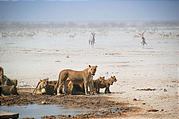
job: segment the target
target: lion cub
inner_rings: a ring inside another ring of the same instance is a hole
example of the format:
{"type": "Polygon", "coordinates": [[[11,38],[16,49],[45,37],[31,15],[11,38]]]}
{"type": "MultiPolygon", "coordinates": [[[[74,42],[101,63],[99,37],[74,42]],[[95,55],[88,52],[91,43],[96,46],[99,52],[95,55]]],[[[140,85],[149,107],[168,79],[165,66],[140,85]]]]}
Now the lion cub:
{"type": "Polygon", "coordinates": [[[56,94],[57,82],[58,81],[49,81],[49,78],[45,78],[47,79],[40,80],[37,85],[33,92],[33,94],[38,94],[42,95],[43,94],[52,95],[56,94]]]}
{"type": "Polygon", "coordinates": [[[93,92],[99,94],[100,89],[100,85],[103,84],[104,84],[105,79],[104,81],[105,77],[99,77],[99,78],[95,80],[91,80],[93,84],[93,92]]]}
{"type": "MultiPolygon", "coordinates": [[[[96,83],[96,86],[94,85],[95,88],[97,88],[97,93],[100,93],[100,88],[106,88],[105,91],[105,93],[111,93],[109,89],[110,85],[114,85],[112,84],[117,81],[116,77],[114,76],[112,76],[106,80],[105,81],[104,77],[102,77],[96,80],[99,80],[98,82],[96,81],[97,85],[96,83]],[[99,83],[99,81],[100,81],[100,82],[99,83]]],[[[95,83],[94,82],[94,84],[95,84],[95,83]]]]}

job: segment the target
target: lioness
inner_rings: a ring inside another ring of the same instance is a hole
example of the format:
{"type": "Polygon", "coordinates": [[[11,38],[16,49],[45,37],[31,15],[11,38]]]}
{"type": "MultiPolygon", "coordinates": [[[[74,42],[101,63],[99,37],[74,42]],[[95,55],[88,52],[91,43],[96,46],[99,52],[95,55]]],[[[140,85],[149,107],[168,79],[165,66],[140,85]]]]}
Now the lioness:
{"type": "Polygon", "coordinates": [[[64,70],[63,70],[60,72],[58,81],[57,86],[58,86],[57,89],[57,95],[60,95],[60,91],[62,91],[63,94],[65,92],[66,94],[65,90],[66,86],[64,85],[67,79],[68,78],[74,81],[77,80],[82,80],[84,83],[85,93],[87,96],[88,92],[88,87],[90,82],[88,81],[90,80],[93,75],[94,77],[97,67],[98,66],[92,66],[88,65],[90,66],[82,71],[76,71],[68,69],[64,70]],[[64,86],[64,89],[61,88],[64,86]]]}
{"type": "Polygon", "coordinates": [[[110,85],[113,85],[113,82],[116,82],[117,80],[115,76],[112,76],[106,80],[102,79],[99,80],[104,80],[97,86],[99,86],[99,90],[98,93],[100,90],[100,88],[106,88],[105,91],[105,93],[111,93],[109,89],[110,85]]]}

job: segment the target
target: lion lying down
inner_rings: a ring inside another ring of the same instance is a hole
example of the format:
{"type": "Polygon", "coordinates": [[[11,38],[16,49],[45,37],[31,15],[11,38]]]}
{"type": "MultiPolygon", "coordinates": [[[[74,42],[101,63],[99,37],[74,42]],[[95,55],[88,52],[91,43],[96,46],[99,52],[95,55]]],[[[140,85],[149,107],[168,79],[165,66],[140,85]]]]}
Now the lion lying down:
{"type": "Polygon", "coordinates": [[[12,85],[13,86],[3,85],[0,87],[1,89],[0,88],[1,92],[1,95],[12,95],[10,94],[14,95],[18,95],[16,86],[12,85]]]}
{"type": "Polygon", "coordinates": [[[56,94],[56,87],[57,81],[49,81],[49,78],[45,78],[47,79],[40,80],[37,85],[33,92],[33,94],[38,94],[42,95],[43,94],[52,95],[56,94]]]}
{"type": "Polygon", "coordinates": [[[15,95],[19,94],[17,92],[17,87],[16,89],[17,84],[17,80],[12,80],[8,78],[8,77],[4,75],[4,71],[2,67],[0,67],[0,95],[11,95],[11,94],[15,95]]]}
{"type": "MultiPolygon", "coordinates": [[[[37,85],[33,92],[33,94],[41,95],[44,94],[51,95],[55,95],[57,91],[57,81],[49,81],[49,80],[47,77],[46,79],[40,80],[37,85]]],[[[66,87],[65,92],[66,90],[67,94],[83,94],[85,93],[84,88],[84,86],[83,81],[79,81],[81,80],[74,82],[69,79],[67,79],[67,81],[65,83],[66,87]]]]}

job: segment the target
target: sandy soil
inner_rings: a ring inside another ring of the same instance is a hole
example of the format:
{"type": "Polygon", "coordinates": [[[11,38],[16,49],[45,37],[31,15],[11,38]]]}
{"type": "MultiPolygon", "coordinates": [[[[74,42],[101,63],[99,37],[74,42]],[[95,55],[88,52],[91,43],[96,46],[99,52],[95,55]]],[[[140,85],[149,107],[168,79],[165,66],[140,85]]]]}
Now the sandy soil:
{"type": "Polygon", "coordinates": [[[113,93],[104,95],[111,98],[111,100],[120,102],[121,101],[128,103],[132,106],[136,106],[142,108],[140,112],[132,114],[132,113],[122,118],[143,118],[149,118],[153,119],[157,118],[178,119],[179,105],[178,99],[179,95],[178,91],[179,87],[179,34],[179,23],[172,23],[164,24],[160,23],[156,24],[152,23],[124,23],[126,24],[111,25],[95,24],[91,25],[87,24],[81,24],[76,26],[64,25],[49,25],[52,27],[45,25],[37,28],[38,24],[34,25],[28,24],[23,25],[19,24],[15,26],[11,24],[1,27],[0,48],[0,64],[5,70],[5,74],[12,79],[17,79],[19,83],[18,87],[35,87],[39,80],[48,77],[52,80],[57,80],[59,72],[63,69],[69,68],[76,70],[84,70],[89,64],[94,65],[98,65],[98,69],[94,78],[96,79],[100,76],[110,77],[111,75],[115,75],[118,81],[110,88],[113,93]],[[90,32],[96,32],[96,43],[94,47],[88,46],[88,40],[90,36],[90,32]],[[144,35],[148,44],[147,46],[141,46],[141,37],[138,37],[138,34],[146,30],[144,35]],[[156,112],[149,112],[155,108],[156,112]],[[144,90],[148,88],[156,90],[144,90]]]}

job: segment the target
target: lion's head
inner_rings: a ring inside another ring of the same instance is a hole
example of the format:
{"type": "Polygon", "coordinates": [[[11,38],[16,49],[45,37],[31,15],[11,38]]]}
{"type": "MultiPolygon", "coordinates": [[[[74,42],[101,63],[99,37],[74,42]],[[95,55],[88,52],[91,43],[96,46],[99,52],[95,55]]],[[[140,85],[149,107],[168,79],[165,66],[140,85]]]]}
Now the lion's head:
{"type": "Polygon", "coordinates": [[[114,85],[112,84],[117,81],[116,77],[115,76],[111,76],[110,85],[114,85]]]}
{"type": "Polygon", "coordinates": [[[105,82],[105,77],[103,76],[104,77],[99,77],[98,80],[99,80],[99,84],[104,84],[105,82]]]}
{"type": "Polygon", "coordinates": [[[97,68],[97,66],[93,66],[89,65],[88,72],[89,73],[94,76],[96,72],[97,68]]]}
{"type": "Polygon", "coordinates": [[[42,79],[44,80],[40,80],[40,82],[38,88],[41,92],[43,94],[45,94],[47,91],[48,79],[42,79]]]}

